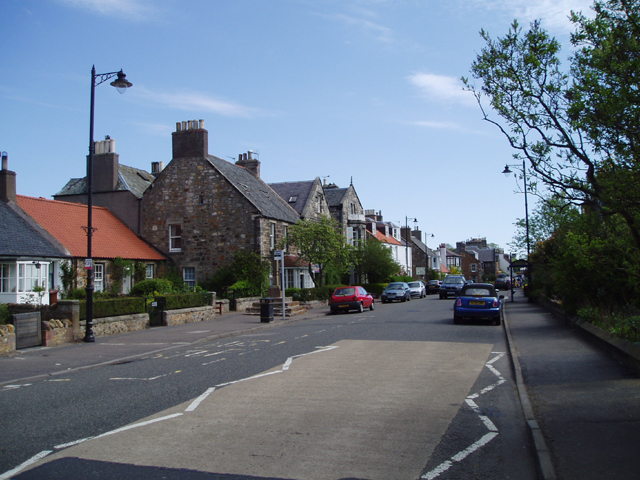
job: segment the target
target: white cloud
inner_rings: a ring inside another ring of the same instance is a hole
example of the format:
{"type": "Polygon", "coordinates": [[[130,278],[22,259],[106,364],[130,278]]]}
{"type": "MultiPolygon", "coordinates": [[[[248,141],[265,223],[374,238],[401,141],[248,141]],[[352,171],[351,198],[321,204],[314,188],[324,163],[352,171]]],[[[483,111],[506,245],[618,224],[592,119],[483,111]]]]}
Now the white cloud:
{"type": "Polygon", "coordinates": [[[501,10],[523,23],[541,19],[543,28],[556,31],[560,30],[568,33],[574,30],[573,26],[567,18],[572,10],[578,12],[580,11],[587,16],[592,16],[592,11],[590,7],[593,5],[593,0],[475,0],[477,4],[483,5],[487,8],[501,10]]]}
{"type": "Polygon", "coordinates": [[[469,92],[463,90],[463,86],[461,82],[458,78],[426,73],[416,73],[408,77],[409,82],[418,88],[422,96],[429,100],[447,103],[455,103],[465,105],[476,105],[475,97],[469,92]]]}
{"type": "Polygon", "coordinates": [[[392,42],[392,33],[393,33],[391,29],[373,21],[346,14],[334,14],[330,15],[318,14],[320,16],[335,21],[339,22],[350,28],[356,28],[366,32],[374,36],[379,40],[385,42],[392,42]]]}
{"type": "Polygon", "coordinates": [[[263,113],[260,110],[223,100],[217,99],[205,93],[197,92],[187,92],[169,93],[153,92],[142,87],[136,87],[135,96],[146,101],[162,105],[169,108],[180,110],[196,112],[210,112],[232,117],[242,117],[249,118],[263,113]]]}
{"type": "Polygon", "coordinates": [[[415,121],[410,124],[420,127],[432,129],[440,129],[457,130],[461,129],[459,125],[453,122],[443,121],[415,121]]]}
{"type": "Polygon", "coordinates": [[[159,10],[157,5],[148,0],[58,0],[59,2],[71,7],[85,10],[105,16],[122,17],[132,20],[151,20],[158,16],[159,10]]]}

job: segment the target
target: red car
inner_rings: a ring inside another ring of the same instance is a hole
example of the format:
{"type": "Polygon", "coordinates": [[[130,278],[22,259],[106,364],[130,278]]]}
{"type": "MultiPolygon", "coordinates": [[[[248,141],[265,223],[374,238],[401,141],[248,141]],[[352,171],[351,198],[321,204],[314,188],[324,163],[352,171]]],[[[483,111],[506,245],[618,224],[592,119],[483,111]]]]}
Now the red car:
{"type": "Polygon", "coordinates": [[[370,310],[374,310],[374,299],[362,286],[350,286],[348,287],[340,287],[335,290],[330,300],[330,308],[331,314],[335,314],[341,311],[357,310],[359,312],[363,312],[365,308],[369,308],[370,310]]]}

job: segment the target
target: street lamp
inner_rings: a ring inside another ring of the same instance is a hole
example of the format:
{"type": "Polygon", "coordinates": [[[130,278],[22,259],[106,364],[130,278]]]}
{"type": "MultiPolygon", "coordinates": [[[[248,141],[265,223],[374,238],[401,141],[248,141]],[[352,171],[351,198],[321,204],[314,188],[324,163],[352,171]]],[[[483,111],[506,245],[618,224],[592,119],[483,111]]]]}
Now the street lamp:
{"type": "MultiPolygon", "coordinates": [[[[528,212],[527,185],[526,168],[525,161],[523,158],[522,167],[524,186],[525,210],[526,239],[527,255],[527,263],[529,262],[530,250],[530,244],[529,221],[528,212]]],[[[511,166],[520,168],[520,165],[509,165],[507,164],[502,172],[507,178],[512,172],[509,167],[511,166]]],[[[527,281],[529,286],[531,285],[530,266],[531,265],[527,265],[527,281]]]]}
{"type": "Polygon", "coordinates": [[[413,277],[412,273],[412,269],[409,266],[408,256],[409,240],[411,236],[411,232],[409,230],[408,224],[408,220],[411,219],[413,220],[414,224],[418,222],[419,221],[415,218],[409,217],[405,217],[405,230],[407,238],[405,238],[406,246],[405,244],[406,261],[407,269],[409,270],[409,274],[413,277]]]}
{"type": "Polygon", "coordinates": [[[428,239],[429,237],[434,238],[434,234],[430,233],[425,233],[425,242],[424,240],[426,251],[426,265],[425,276],[425,280],[431,280],[430,276],[431,264],[428,251],[428,239]],[[427,275],[430,277],[427,279],[427,275]]]}
{"type": "Polygon", "coordinates": [[[100,74],[96,74],[95,66],[93,66],[91,72],[91,90],[90,113],[90,132],[89,155],[87,161],[87,184],[88,206],[88,224],[85,228],[87,235],[87,257],[85,261],[85,268],[87,272],[86,297],[86,326],[84,340],[86,342],[95,342],[93,330],[93,289],[94,291],[93,278],[92,245],[92,237],[94,230],[92,224],[92,208],[93,178],[94,134],[94,119],[95,87],[116,76],[118,76],[110,85],[114,86],[121,94],[134,85],[127,80],[123,71],[100,74]]]}

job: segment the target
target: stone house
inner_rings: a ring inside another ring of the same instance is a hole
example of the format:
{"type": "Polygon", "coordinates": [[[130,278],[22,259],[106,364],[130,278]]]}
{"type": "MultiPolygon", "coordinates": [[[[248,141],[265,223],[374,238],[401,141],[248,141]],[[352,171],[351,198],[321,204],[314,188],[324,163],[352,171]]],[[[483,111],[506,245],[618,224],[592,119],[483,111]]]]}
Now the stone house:
{"type": "MultiPolygon", "coordinates": [[[[169,258],[170,264],[178,270],[187,284],[192,285],[210,278],[216,269],[230,262],[239,249],[258,252],[263,258],[271,260],[279,241],[286,237],[288,227],[296,223],[299,217],[297,212],[260,178],[260,163],[250,152],[241,155],[237,162],[233,163],[208,154],[208,132],[204,127],[204,120],[179,122],[172,136],[172,159],[142,196],[142,236],[169,258]]],[[[278,277],[274,262],[272,283],[276,283],[278,277]]]]}
{"type": "MultiPolygon", "coordinates": [[[[272,183],[268,185],[286,202],[297,212],[301,219],[312,220],[318,220],[324,215],[329,215],[329,208],[320,178],[316,176],[315,180],[272,183]]],[[[295,252],[288,251],[285,244],[285,267],[285,288],[313,288],[314,283],[309,272],[309,264],[298,257],[295,252]]]]}
{"type": "Polygon", "coordinates": [[[348,244],[356,246],[365,239],[367,226],[366,221],[365,212],[353,185],[352,181],[348,188],[340,188],[334,184],[326,184],[326,180],[323,186],[329,207],[330,215],[343,227],[343,233],[348,244]]]}
{"type": "MultiPolygon", "coordinates": [[[[119,156],[115,151],[115,140],[107,137],[104,141],[94,142],[94,149],[92,199],[93,205],[107,207],[119,219],[138,235],[142,232],[140,222],[141,200],[144,193],[154,180],[163,167],[162,162],[152,162],[152,174],[143,170],[128,166],[119,163],[119,156]]],[[[71,179],[59,192],[53,195],[53,199],[88,205],[87,184],[86,177],[71,179]]]]}

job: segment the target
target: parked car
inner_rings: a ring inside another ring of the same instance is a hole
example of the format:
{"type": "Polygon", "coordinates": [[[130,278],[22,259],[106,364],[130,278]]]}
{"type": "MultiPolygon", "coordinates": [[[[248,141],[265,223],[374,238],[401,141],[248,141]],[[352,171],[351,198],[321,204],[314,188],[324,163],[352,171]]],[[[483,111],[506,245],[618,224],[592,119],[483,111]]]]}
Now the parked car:
{"type": "Polygon", "coordinates": [[[335,290],[330,300],[330,310],[333,315],[341,311],[347,312],[350,310],[356,310],[359,312],[363,312],[366,307],[373,311],[375,302],[372,296],[361,286],[350,286],[348,287],[340,287],[335,290]]]}
{"type": "Polygon", "coordinates": [[[457,296],[462,289],[466,283],[466,278],[462,275],[446,275],[444,282],[440,285],[439,294],[439,298],[442,299],[448,298],[450,296],[457,296]]]}
{"type": "Polygon", "coordinates": [[[506,275],[508,274],[500,273],[502,274],[498,274],[494,283],[496,290],[504,289],[507,290],[511,288],[511,283],[510,278],[506,275]]]}
{"type": "Polygon", "coordinates": [[[426,288],[423,282],[421,281],[417,281],[413,282],[409,282],[408,284],[410,288],[410,294],[412,297],[416,297],[421,298],[426,297],[426,288]]]}
{"type": "Polygon", "coordinates": [[[454,324],[459,324],[463,318],[480,319],[485,319],[489,320],[495,325],[500,325],[501,321],[501,307],[504,295],[498,296],[495,288],[492,284],[484,283],[467,284],[463,288],[454,304],[454,324]]]}
{"type": "Polygon", "coordinates": [[[384,289],[381,295],[382,303],[392,302],[398,300],[403,302],[411,300],[411,296],[410,289],[409,285],[405,282],[392,282],[384,289]]]}
{"type": "Polygon", "coordinates": [[[427,283],[426,288],[426,292],[428,295],[432,293],[438,293],[440,289],[441,281],[439,280],[429,280],[427,283]]]}

